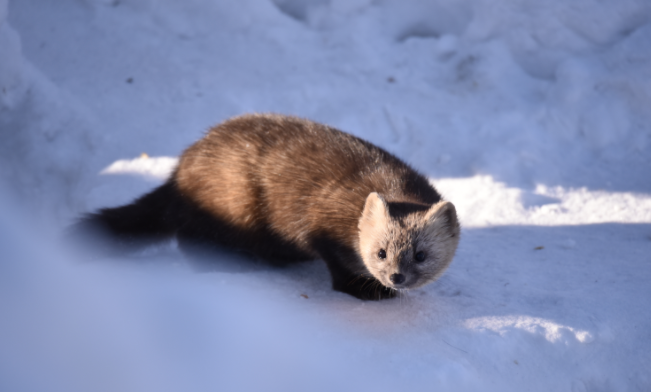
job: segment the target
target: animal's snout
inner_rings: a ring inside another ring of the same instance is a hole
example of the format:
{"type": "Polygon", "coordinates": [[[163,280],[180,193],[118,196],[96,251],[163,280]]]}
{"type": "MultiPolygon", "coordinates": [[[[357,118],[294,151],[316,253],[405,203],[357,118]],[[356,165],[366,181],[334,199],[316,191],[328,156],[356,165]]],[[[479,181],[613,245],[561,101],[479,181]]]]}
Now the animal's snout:
{"type": "Polygon", "coordinates": [[[402,274],[392,274],[390,277],[391,282],[395,284],[402,284],[405,280],[405,276],[402,274]]]}

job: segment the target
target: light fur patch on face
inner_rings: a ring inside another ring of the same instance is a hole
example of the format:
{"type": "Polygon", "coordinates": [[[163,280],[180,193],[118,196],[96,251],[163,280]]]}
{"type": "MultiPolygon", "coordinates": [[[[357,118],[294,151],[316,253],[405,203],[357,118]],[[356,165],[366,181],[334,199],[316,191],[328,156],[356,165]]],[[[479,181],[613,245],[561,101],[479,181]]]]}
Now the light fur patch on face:
{"type": "Polygon", "coordinates": [[[452,203],[445,201],[438,203],[425,212],[413,213],[399,219],[390,216],[387,202],[378,193],[372,193],[368,196],[359,224],[359,249],[364,263],[369,272],[385,286],[396,288],[414,288],[422,286],[437,279],[445,270],[452,260],[458,244],[460,231],[455,209],[452,203]],[[401,274],[405,277],[404,284],[394,285],[391,280],[392,274],[401,274]],[[424,252],[426,258],[422,261],[414,260],[417,252],[424,252]],[[381,259],[378,254],[382,249],[385,253],[385,258],[381,259]]]}

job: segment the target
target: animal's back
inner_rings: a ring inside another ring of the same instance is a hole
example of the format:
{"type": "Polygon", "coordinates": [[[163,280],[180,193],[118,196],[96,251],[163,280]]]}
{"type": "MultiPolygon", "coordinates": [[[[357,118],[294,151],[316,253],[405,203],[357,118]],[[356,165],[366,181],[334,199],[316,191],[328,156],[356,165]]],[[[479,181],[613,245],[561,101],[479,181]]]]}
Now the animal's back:
{"type": "Polygon", "coordinates": [[[299,118],[274,115],[246,115],[229,120],[210,130],[206,137],[188,149],[182,156],[175,177],[179,191],[215,217],[245,231],[254,230],[269,230],[309,253],[313,246],[310,242],[318,235],[324,235],[355,249],[358,222],[367,196],[372,192],[380,192],[388,200],[430,205],[440,202],[440,197],[424,178],[398,159],[381,149],[353,136],[321,124],[299,118]]]}

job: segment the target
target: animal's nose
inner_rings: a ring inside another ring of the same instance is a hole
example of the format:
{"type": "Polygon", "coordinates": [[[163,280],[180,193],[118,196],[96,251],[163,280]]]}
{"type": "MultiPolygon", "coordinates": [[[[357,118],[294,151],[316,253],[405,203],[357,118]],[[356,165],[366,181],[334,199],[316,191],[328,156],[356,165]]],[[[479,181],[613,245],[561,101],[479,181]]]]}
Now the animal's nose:
{"type": "Polygon", "coordinates": [[[391,282],[395,284],[400,284],[404,282],[405,280],[405,276],[402,274],[392,274],[390,277],[391,282]]]}

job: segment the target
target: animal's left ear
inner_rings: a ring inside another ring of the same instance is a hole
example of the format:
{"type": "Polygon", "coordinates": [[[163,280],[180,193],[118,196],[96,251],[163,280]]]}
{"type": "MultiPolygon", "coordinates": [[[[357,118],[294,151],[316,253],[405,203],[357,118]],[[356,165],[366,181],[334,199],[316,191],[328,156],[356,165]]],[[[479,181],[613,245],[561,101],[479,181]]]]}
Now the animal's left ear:
{"type": "MultiPolygon", "coordinates": [[[[387,202],[382,196],[377,193],[373,192],[368,195],[365,204],[364,209],[358,223],[359,233],[359,244],[362,255],[369,255],[378,251],[375,247],[382,242],[386,228],[390,219],[387,202]]],[[[368,260],[368,257],[363,257],[363,260],[368,260]]]]}
{"type": "Polygon", "coordinates": [[[460,232],[460,228],[455,207],[450,201],[441,201],[430,208],[427,212],[425,217],[428,226],[446,230],[451,237],[457,237],[460,232]]]}
{"type": "Polygon", "coordinates": [[[366,227],[384,227],[390,219],[389,217],[388,206],[384,198],[376,192],[372,192],[367,197],[362,215],[359,222],[359,227],[361,231],[366,227]]]}

